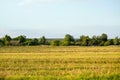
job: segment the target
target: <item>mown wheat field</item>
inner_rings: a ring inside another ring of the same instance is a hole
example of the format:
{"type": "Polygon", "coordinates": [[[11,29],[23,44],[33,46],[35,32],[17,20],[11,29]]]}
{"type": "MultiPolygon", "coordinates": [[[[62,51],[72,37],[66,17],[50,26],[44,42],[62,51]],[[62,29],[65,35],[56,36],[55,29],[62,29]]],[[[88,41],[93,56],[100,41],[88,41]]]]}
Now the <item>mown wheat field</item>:
{"type": "Polygon", "coordinates": [[[12,46],[8,47],[0,47],[0,80],[120,80],[120,48],[119,46],[99,47],[82,47],[76,46],[64,47],[60,47],[40,46],[26,46],[15,47],[12,46]]]}

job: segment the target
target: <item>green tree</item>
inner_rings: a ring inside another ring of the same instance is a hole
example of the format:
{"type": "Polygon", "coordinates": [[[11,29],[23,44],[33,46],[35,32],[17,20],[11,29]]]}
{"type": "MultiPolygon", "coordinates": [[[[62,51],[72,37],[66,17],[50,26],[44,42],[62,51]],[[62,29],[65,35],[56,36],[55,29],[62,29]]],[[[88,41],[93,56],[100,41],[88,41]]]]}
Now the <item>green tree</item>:
{"type": "Polygon", "coordinates": [[[115,37],[114,41],[113,39],[113,44],[115,45],[119,45],[119,41],[118,37],[115,37]]]}
{"type": "Polygon", "coordinates": [[[26,40],[26,36],[22,35],[21,35],[17,37],[17,40],[21,43],[19,44],[23,44],[26,40]]]}
{"type": "Polygon", "coordinates": [[[104,46],[105,41],[101,41],[99,44],[99,46],[104,46]]]}
{"type": "Polygon", "coordinates": [[[66,34],[63,41],[63,45],[65,46],[74,45],[74,40],[73,36],[69,35],[71,34],[66,34]]]}
{"type": "Polygon", "coordinates": [[[0,46],[3,46],[4,44],[3,40],[0,39],[0,46]]]}
{"type": "Polygon", "coordinates": [[[33,39],[32,41],[34,45],[38,45],[38,39],[34,38],[36,39],[33,39]]]}
{"type": "Polygon", "coordinates": [[[25,43],[24,44],[24,45],[31,46],[38,45],[38,39],[34,38],[36,39],[26,39],[25,43]]]}
{"type": "Polygon", "coordinates": [[[75,45],[78,46],[80,45],[80,40],[78,39],[75,40],[75,45]]]}
{"type": "Polygon", "coordinates": [[[108,39],[107,34],[103,33],[100,37],[102,41],[107,41],[107,37],[108,39]]]}
{"type": "Polygon", "coordinates": [[[108,46],[112,43],[110,41],[106,41],[104,44],[104,46],[108,46]]]}
{"type": "Polygon", "coordinates": [[[60,41],[58,40],[53,40],[49,43],[53,46],[59,46],[60,45],[60,41]]]}
{"type": "Polygon", "coordinates": [[[91,46],[97,46],[98,44],[98,37],[94,35],[91,40],[91,46]]]}
{"type": "Polygon", "coordinates": [[[32,43],[32,39],[26,39],[26,42],[25,40],[24,45],[29,46],[30,46],[34,43],[32,43]]]}
{"type": "Polygon", "coordinates": [[[88,46],[89,40],[90,40],[89,36],[85,36],[83,35],[81,36],[80,37],[80,45],[83,46],[88,46]]]}
{"type": "Polygon", "coordinates": [[[46,44],[46,40],[45,36],[42,36],[39,41],[39,44],[44,45],[46,44]]]}
{"type": "Polygon", "coordinates": [[[114,45],[113,40],[115,39],[109,39],[110,45],[114,45]]]}
{"type": "Polygon", "coordinates": [[[10,36],[6,35],[2,38],[2,39],[5,45],[10,45],[10,41],[12,40],[10,36]]]}
{"type": "Polygon", "coordinates": [[[96,45],[99,46],[104,46],[104,42],[105,43],[107,39],[105,40],[104,36],[103,38],[103,33],[101,36],[97,36],[96,39],[96,45]]]}

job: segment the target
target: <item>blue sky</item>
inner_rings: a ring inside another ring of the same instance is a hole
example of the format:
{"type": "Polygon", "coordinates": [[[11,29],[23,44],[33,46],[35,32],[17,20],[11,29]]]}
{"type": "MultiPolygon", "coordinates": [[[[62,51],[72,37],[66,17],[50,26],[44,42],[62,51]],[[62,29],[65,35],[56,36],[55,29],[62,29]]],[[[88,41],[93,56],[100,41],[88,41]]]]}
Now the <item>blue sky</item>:
{"type": "Polygon", "coordinates": [[[88,35],[90,36],[95,35],[99,35],[103,33],[107,33],[109,37],[110,38],[114,38],[112,37],[119,36],[120,38],[120,0],[0,0],[0,37],[4,36],[6,34],[11,35],[9,36],[15,37],[19,35],[25,35],[28,37],[38,37],[38,38],[44,35],[45,36],[49,38],[53,38],[58,37],[56,38],[62,37],[60,38],[64,37],[64,35],[68,33],[72,35],[77,38],[79,38],[80,35],[88,35]]]}

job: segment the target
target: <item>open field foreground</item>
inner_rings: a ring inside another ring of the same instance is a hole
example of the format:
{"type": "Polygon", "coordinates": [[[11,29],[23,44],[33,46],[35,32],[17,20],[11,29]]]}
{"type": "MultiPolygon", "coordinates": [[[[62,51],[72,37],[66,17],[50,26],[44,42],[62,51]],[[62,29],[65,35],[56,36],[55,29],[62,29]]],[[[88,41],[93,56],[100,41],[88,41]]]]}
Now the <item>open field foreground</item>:
{"type": "Polygon", "coordinates": [[[120,47],[111,46],[107,47],[71,47],[73,46],[67,47],[60,47],[40,46],[33,46],[25,47],[22,46],[18,47],[0,47],[0,80],[120,80],[120,47]]]}

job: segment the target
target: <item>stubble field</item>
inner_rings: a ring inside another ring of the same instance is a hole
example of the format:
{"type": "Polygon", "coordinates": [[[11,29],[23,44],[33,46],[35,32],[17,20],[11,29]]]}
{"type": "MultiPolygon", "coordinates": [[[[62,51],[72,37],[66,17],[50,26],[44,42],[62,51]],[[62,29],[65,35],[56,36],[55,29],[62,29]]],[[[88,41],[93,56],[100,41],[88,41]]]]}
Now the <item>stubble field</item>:
{"type": "Polygon", "coordinates": [[[0,80],[120,80],[120,48],[119,46],[99,47],[79,47],[75,46],[63,47],[64,46],[59,47],[41,46],[25,46],[16,47],[9,46],[11,47],[0,47],[0,80]]]}

